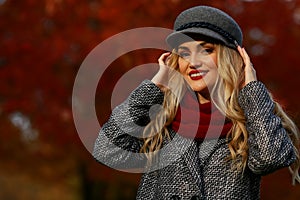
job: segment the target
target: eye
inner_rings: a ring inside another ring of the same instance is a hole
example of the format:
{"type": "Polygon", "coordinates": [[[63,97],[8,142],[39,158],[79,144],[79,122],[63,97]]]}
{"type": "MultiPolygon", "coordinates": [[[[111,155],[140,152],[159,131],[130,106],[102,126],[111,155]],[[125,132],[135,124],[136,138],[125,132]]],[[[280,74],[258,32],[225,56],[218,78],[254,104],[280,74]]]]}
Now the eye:
{"type": "Polygon", "coordinates": [[[183,52],[178,52],[178,54],[179,56],[184,58],[189,56],[190,54],[190,53],[186,51],[181,51],[183,52]]]}
{"type": "Polygon", "coordinates": [[[214,48],[203,48],[201,51],[202,54],[210,54],[214,52],[214,48]]]}

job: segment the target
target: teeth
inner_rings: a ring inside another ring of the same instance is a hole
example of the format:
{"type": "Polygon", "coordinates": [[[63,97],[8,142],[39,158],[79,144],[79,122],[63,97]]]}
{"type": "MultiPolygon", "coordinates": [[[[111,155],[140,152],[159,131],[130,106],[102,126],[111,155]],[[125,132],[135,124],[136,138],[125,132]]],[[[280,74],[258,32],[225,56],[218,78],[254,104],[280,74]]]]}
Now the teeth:
{"type": "Polygon", "coordinates": [[[201,72],[199,73],[194,73],[189,76],[193,77],[202,76],[206,74],[206,72],[201,72]]]}

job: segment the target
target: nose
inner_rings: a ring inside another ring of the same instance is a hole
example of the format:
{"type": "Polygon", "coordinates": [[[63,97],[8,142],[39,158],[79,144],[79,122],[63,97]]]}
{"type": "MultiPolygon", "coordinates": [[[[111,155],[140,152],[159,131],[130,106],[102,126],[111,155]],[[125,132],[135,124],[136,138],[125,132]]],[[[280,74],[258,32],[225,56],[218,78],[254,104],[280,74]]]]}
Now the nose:
{"type": "Polygon", "coordinates": [[[202,65],[202,60],[200,55],[198,54],[193,54],[190,56],[189,63],[190,63],[190,67],[197,68],[201,67],[202,65]]]}

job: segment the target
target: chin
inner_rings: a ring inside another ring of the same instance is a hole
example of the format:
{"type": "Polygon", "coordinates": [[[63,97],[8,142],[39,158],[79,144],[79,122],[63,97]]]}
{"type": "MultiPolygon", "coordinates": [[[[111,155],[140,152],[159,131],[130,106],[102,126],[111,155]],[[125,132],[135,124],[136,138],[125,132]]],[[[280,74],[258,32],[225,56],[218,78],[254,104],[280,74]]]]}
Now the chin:
{"type": "Polygon", "coordinates": [[[205,86],[191,86],[190,84],[191,89],[196,92],[200,92],[207,89],[207,88],[206,84],[205,86]]]}

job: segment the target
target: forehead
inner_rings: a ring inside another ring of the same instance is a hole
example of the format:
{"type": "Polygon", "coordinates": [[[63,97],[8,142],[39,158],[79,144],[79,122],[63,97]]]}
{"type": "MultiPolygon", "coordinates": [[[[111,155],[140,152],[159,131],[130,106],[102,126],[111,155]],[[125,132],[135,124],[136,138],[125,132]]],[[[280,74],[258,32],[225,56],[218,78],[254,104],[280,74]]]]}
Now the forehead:
{"type": "Polygon", "coordinates": [[[184,37],[180,38],[180,41],[178,41],[178,46],[176,47],[182,46],[182,44],[190,42],[199,41],[205,41],[207,43],[218,44],[221,42],[213,38],[199,34],[188,33],[184,35],[186,35],[186,37],[184,37]]]}

